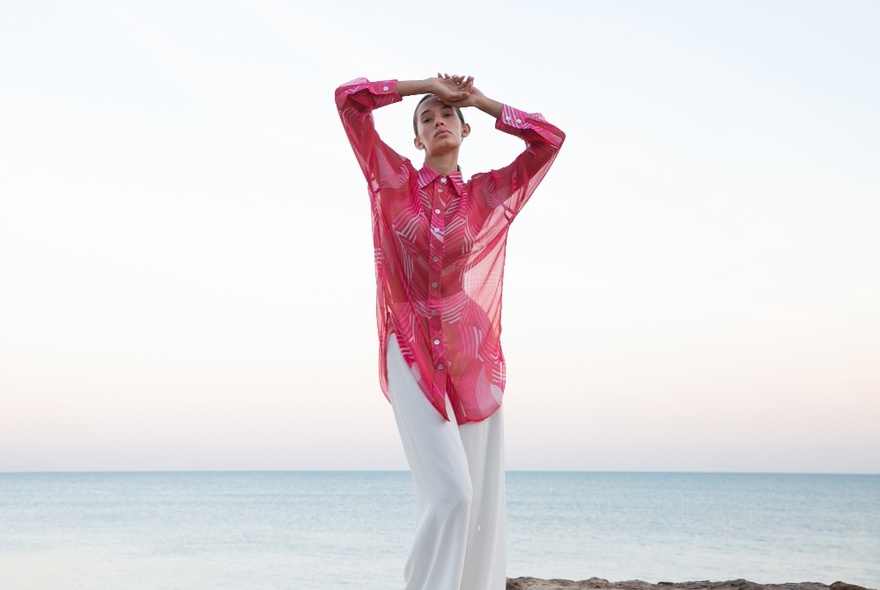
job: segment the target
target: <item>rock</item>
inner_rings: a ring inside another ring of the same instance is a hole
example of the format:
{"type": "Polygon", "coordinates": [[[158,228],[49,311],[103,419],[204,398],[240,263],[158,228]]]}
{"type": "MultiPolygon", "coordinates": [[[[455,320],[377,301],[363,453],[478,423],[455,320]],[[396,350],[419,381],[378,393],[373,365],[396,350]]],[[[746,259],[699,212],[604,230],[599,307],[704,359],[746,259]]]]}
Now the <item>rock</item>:
{"type": "Polygon", "coordinates": [[[653,584],[639,580],[632,580],[617,582],[610,582],[604,579],[594,577],[587,580],[578,581],[555,579],[546,580],[528,577],[508,578],[507,590],[869,590],[863,587],[838,581],[829,586],[825,584],[812,582],[773,584],[762,585],[742,579],[721,582],[703,581],[685,582],[681,583],[663,582],[653,584]]]}

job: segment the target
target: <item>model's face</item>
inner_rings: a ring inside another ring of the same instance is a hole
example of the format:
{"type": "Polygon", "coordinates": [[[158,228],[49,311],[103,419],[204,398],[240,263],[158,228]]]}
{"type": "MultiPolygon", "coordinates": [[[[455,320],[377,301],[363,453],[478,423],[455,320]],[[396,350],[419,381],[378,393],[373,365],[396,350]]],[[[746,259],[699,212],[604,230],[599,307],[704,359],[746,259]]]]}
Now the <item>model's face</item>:
{"type": "Polygon", "coordinates": [[[414,141],[416,148],[426,150],[429,155],[436,155],[459,147],[463,138],[467,136],[470,130],[469,125],[462,123],[454,109],[442,103],[439,99],[433,97],[424,101],[417,107],[416,122],[417,135],[414,141]]]}

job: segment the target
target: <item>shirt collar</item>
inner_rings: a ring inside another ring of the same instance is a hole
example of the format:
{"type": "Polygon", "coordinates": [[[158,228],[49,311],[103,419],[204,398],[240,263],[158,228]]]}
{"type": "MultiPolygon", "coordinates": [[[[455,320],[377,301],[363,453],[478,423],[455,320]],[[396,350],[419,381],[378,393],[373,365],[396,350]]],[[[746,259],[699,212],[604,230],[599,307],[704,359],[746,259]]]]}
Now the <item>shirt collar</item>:
{"type": "MultiPolygon", "coordinates": [[[[434,181],[440,174],[435,171],[425,163],[418,174],[418,178],[419,188],[423,188],[434,181]]],[[[464,188],[464,184],[461,173],[460,168],[457,171],[451,174],[446,177],[454,183],[459,194],[462,194],[464,188]]]]}

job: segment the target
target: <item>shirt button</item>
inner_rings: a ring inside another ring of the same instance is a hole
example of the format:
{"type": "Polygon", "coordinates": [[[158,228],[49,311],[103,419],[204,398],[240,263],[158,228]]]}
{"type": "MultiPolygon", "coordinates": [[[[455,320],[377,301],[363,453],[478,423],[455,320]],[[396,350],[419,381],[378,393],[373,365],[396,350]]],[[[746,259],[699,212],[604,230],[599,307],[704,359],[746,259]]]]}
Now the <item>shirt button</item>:
{"type": "Polygon", "coordinates": [[[440,209],[436,209],[433,211],[437,214],[440,214],[441,212],[441,210],[440,209]]]}
{"type": "Polygon", "coordinates": [[[447,181],[446,177],[441,177],[440,180],[440,182],[445,184],[447,181]]]}
{"type": "Polygon", "coordinates": [[[523,123],[522,122],[522,120],[518,118],[517,120],[516,118],[516,123],[519,124],[523,123]]]}
{"type": "Polygon", "coordinates": [[[432,282],[432,288],[436,288],[438,287],[438,283],[436,282],[432,282]]]}
{"type": "Polygon", "coordinates": [[[440,233],[440,229],[436,227],[434,227],[433,230],[434,233],[438,234],[440,233]]]}
{"type": "Polygon", "coordinates": [[[431,310],[431,314],[432,316],[436,316],[437,314],[437,310],[431,310]]]}
{"type": "Polygon", "coordinates": [[[511,119],[511,117],[510,116],[506,116],[505,119],[505,120],[510,121],[511,119]]]}
{"type": "Polygon", "coordinates": [[[383,86],[383,91],[389,91],[389,87],[386,85],[387,86],[383,86]]]}
{"type": "Polygon", "coordinates": [[[438,189],[438,193],[443,193],[443,189],[438,189]]]}
{"type": "Polygon", "coordinates": [[[439,261],[439,257],[437,256],[433,256],[432,260],[435,262],[438,262],[439,261]]]}
{"type": "Polygon", "coordinates": [[[438,370],[443,370],[444,367],[442,363],[440,364],[438,364],[437,367],[438,370]]]}
{"type": "Polygon", "coordinates": [[[432,342],[436,345],[439,345],[440,344],[440,340],[438,339],[436,339],[432,342]]]}

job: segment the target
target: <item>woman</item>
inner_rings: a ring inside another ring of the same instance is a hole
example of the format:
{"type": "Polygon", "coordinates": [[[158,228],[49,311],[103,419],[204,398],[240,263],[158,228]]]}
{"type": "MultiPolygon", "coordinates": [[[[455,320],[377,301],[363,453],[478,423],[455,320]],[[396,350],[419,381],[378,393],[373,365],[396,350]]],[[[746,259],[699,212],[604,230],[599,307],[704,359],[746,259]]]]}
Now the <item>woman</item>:
{"type": "Polygon", "coordinates": [[[502,392],[505,385],[505,365],[500,343],[501,292],[508,227],[551,166],[563,142],[565,134],[538,114],[528,114],[488,98],[474,86],[472,77],[440,75],[424,80],[371,82],[361,78],[338,87],[335,100],[344,127],[368,185],[371,202],[376,268],[381,387],[391,404],[414,481],[417,515],[415,540],[405,571],[406,590],[502,590],[506,584],[502,392]],[[464,180],[458,164],[460,147],[471,131],[460,109],[472,106],[496,119],[496,129],[524,139],[526,149],[509,166],[464,180]],[[420,170],[382,141],[374,128],[372,110],[417,94],[425,94],[414,112],[415,147],[426,154],[420,170]]]}

